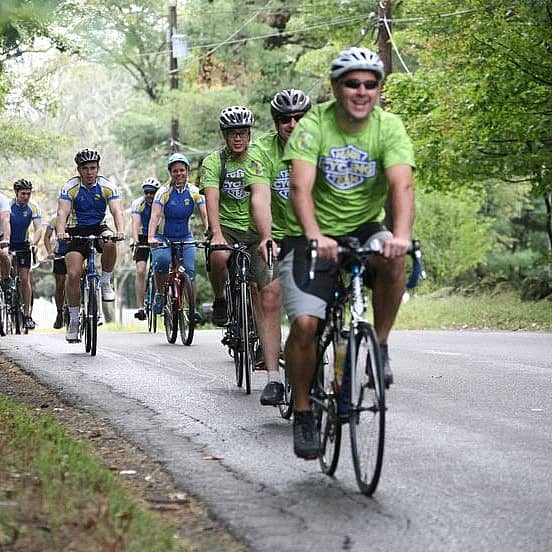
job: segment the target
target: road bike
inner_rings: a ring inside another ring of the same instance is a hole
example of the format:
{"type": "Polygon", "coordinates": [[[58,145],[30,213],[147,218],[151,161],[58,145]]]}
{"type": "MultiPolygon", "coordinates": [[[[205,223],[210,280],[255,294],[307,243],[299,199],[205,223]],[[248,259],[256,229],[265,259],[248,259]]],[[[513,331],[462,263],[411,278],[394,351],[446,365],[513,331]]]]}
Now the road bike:
{"type": "MultiPolygon", "coordinates": [[[[28,335],[28,330],[24,326],[24,312],[25,308],[19,271],[20,266],[17,253],[25,253],[29,251],[28,249],[22,249],[20,250],[11,250],[10,286],[7,294],[3,289],[0,295],[0,335],[15,334],[19,335],[23,333],[28,335]]],[[[35,250],[31,249],[32,262],[30,269],[36,268],[39,264],[35,250]]],[[[31,296],[31,303],[29,311],[30,316],[32,311],[33,298],[31,296]]]]}
{"type": "Polygon", "coordinates": [[[192,281],[186,272],[182,258],[182,252],[185,247],[205,247],[204,242],[188,241],[175,241],[165,240],[167,245],[158,247],[169,247],[171,251],[171,258],[168,279],[164,288],[164,307],[163,312],[166,337],[169,343],[175,343],[179,332],[182,343],[187,346],[191,345],[194,335],[196,319],[195,299],[192,281]]]}
{"type": "MultiPolygon", "coordinates": [[[[321,450],[319,461],[322,471],[328,475],[333,475],[337,467],[341,444],[342,429],[345,424],[349,425],[351,452],[357,485],[363,494],[371,496],[378,485],[383,463],[385,432],[386,405],[383,366],[378,338],[371,323],[366,320],[365,278],[369,256],[383,253],[382,244],[377,238],[363,247],[355,237],[340,240],[338,264],[339,271],[333,299],[328,306],[325,322],[317,344],[317,367],[311,389],[310,397],[320,438],[321,450]]],[[[408,284],[411,288],[415,286],[419,277],[424,275],[419,243],[416,239],[410,252],[413,262],[413,269],[408,284]]],[[[316,240],[312,240],[308,249],[310,261],[308,282],[314,279],[317,247],[316,240]]]]}
{"type": "MultiPolygon", "coordinates": [[[[155,334],[157,330],[157,315],[154,310],[154,302],[156,289],[154,273],[151,255],[149,255],[148,266],[148,270],[146,278],[146,283],[143,301],[144,309],[148,326],[148,331],[155,334]]],[[[136,243],[132,246],[134,251],[138,249],[150,249],[150,246],[136,243]]]]}
{"type": "Polygon", "coordinates": [[[83,265],[83,270],[80,282],[80,289],[81,297],[79,317],[79,340],[82,341],[84,337],[85,351],[94,357],[97,352],[97,338],[99,322],[102,311],[102,301],[101,294],[100,275],[96,269],[94,241],[99,240],[104,242],[111,241],[118,241],[116,237],[91,235],[85,236],[73,235],[72,239],[85,241],[87,252],[83,265]]]}
{"type": "MultiPolygon", "coordinates": [[[[229,276],[225,284],[225,294],[227,305],[227,323],[222,341],[223,345],[227,346],[234,362],[237,386],[242,388],[245,380],[245,394],[251,394],[251,375],[255,368],[255,355],[259,342],[254,313],[251,288],[248,280],[251,260],[250,246],[241,242],[233,244],[219,244],[209,246],[209,251],[230,251],[231,254],[228,265],[229,276]]],[[[267,244],[267,250],[269,262],[269,270],[272,270],[272,243],[270,240],[267,244]]]]}

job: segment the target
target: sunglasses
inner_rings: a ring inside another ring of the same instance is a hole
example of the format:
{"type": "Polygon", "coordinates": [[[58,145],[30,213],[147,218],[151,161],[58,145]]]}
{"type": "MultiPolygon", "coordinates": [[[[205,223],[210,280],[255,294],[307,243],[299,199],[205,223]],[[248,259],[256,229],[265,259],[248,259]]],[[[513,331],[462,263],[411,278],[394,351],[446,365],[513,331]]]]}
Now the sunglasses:
{"type": "Polygon", "coordinates": [[[359,89],[363,85],[366,90],[372,90],[377,88],[380,83],[376,80],[361,81],[353,79],[349,79],[347,80],[341,81],[343,86],[350,89],[359,89]]]}
{"type": "Polygon", "coordinates": [[[281,115],[278,117],[278,121],[283,124],[289,124],[293,119],[296,122],[303,118],[304,114],[303,112],[303,114],[291,115],[281,115]]]}
{"type": "Polygon", "coordinates": [[[145,193],[143,194],[148,195],[155,195],[156,192],[154,191],[150,191],[148,190],[143,192],[145,193]]]}

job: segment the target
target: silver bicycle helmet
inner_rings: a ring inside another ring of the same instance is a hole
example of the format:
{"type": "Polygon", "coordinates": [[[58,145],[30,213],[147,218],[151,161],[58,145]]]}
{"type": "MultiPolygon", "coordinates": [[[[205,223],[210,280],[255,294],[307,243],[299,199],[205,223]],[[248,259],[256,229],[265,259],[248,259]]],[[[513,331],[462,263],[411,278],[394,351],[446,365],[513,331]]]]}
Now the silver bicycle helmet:
{"type": "Polygon", "coordinates": [[[142,184],[142,188],[144,189],[149,188],[157,190],[160,186],[160,183],[156,178],[150,177],[144,180],[142,184]]]}
{"type": "Polygon", "coordinates": [[[273,118],[275,118],[281,114],[304,112],[308,111],[311,107],[311,99],[302,90],[294,89],[284,89],[276,94],[271,101],[271,113],[273,118]]]}
{"type": "Polygon", "coordinates": [[[31,190],[32,192],[32,182],[26,179],[18,179],[13,183],[13,187],[14,191],[25,190],[31,190]]]}
{"type": "Polygon", "coordinates": [[[221,130],[233,128],[248,128],[253,126],[254,120],[253,113],[248,108],[241,106],[230,106],[223,109],[220,114],[219,121],[219,125],[221,130]]]}
{"type": "Polygon", "coordinates": [[[91,162],[100,162],[100,156],[98,152],[93,150],[86,149],[82,149],[77,152],[74,159],[78,167],[86,163],[91,162]]]}
{"type": "Polygon", "coordinates": [[[331,65],[330,74],[331,79],[334,80],[349,72],[357,70],[366,70],[374,72],[377,76],[380,82],[385,78],[384,65],[379,56],[366,48],[360,47],[352,47],[341,52],[336,59],[334,59],[331,65]]]}

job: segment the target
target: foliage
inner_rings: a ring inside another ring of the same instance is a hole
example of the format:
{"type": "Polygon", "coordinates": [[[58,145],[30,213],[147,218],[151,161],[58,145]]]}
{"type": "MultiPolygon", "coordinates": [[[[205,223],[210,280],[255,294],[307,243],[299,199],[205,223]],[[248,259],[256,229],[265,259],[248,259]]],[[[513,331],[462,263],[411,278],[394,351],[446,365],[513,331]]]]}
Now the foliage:
{"type": "Polygon", "coordinates": [[[492,246],[493,241],[492,226],[494,220],[479,214],[481,201],[468,196],[458,198],[448,194],[436,192],[429,193],[417,192],[417,210],[415,234],[421,241],[424,260],[432,287],[445,285],[464,273],[469,271],[474,272],[492,246]]]}
{"type": "Polygon", "coordinates": [[[552,72],[552,54],[550,50],[550,29],[552,14],[546,2],[531,0],[514,4],[506,0],[467,0],[455,16],[437,16],[455,12],[456,2],[410,0],[404,3],[401,16],[418,18],[401,37],[402,49],[409,55],[415,56],[419,67],[414,76],[392,75],[387,86],[387,97],[392,110],[404,114],[417,147],[421,178],[426,186],[439,189],[455,189],[460,185],[470,187],[491,177],[510,179],[529,179],[535,192],[543,193],[552,187],[550,176],[552,138],[550,129],[552,72]]]}

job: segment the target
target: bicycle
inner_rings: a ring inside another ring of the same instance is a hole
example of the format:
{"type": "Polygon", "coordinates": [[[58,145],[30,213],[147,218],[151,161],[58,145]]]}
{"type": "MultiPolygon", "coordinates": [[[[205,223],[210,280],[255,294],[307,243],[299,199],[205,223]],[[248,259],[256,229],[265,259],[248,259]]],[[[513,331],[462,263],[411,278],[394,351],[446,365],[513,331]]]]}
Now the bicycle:
{"type": "Polygon", "coordinates": [[[184,247],[189,246],[202,247],[206,246],[203,242],[189,241],[174,241],[166,240],[167,245],[158,247],[169,247],[171,251],[171,259],[168,279],[164,288],[164,308],[163,312],[165,329],[167,340],[171,344],[176,342],[177,334],[180,333],[182,343],[187,346],[191,345],[194,336],[195,326],[195,300],[192,282],[185,270],[181,254],[184,247]]]}
{"type": "MultiPolygon", "coordinates": [[[[156,333],[157,329],[157,316],[154,311],[154,301],[156,290],[154,273],[151,258],[151,254],[148,261],[148,272],[146,278],[146,286],[143,301],[144,308],[148,325],[148,331],[151,333],[156,333]]],[[[136,243],[132,246],[134,250],[139,249],[150,249],[150,245],[144,245],[136,243]]]]}
{"type": "MultiPolygon", "coordinates": [[[[259,343],[255,320],[251,289],[248,278],[251,260],[250,246],[242,243],[222,244],[209,246],[209,251],[231,251],[231,256],[229,262],[229,276],[225,283],[225,294],[227,301],[227,309],[228,321],[222,341],[223,345],[228,346],[230,354],[234,360],[237,386],[241,388],[245,380],[245,394],[251,394],[251,375],[255,368],[255,353],[259,343]]],[[[267,241],[267,248],[269,263],[269,270],[272,270],[272,241],[267,241]]]]}
{"type": "Polygon", "coordinates": [[[79,341],[81,341],[84,335],[85,352],[92,356],[96,356],[97,350],[97,335],[102,302],[101,295],[100,276],[96,269],[94,242],[95,240],[110,241],[118,241],[114,236],[103,236],[91,235],[85,236],[73,235],[72,239],[84,240],[87,244],[87,255],[85,259],[80,284],[81,299],[79,317],[79,341]]]}
{"type": "MultiPolygon", "coordinates": [[[[24,253],[29,251],[27,249],[11,250],[12,257],[11,261],[10,276],[11,285],[7,300],[3,290],[0,311],[1,336],[10,333],[19,335],[23,333],[28,335],[28,329],[24,327],[24,313],[25,307],[23,297],[19,272],[19,266],[18,253],[24,253]]],[[[32,259],[31,270],[37,267],[39,264],[35,250],[31,250],[32,259]]],[[[33,299],[31,296],[31,303],[29,312],[31,316],[33,299]]]]}
{"type": "MultiPolygon", "coordinates": [[[[382,362],[378,338],[372,325],[365,317],[364,275],[369,256],[382,253],[382,243],[377,239],[364,246],[355,238],[340,240],[338,264],[339,272],[332,302],[328,305],[327,314],[317,347],[317,368],[311,388],[310,397],[320,437],[321,449],[319,461],[323,473],[332,476],[337,468],[341,445],[342,425],[349,424],[351,452],[357,485],[363,494],[371,496],[376,489],[381,474],[384,452],[386,405],[382,362]]],[[[408,284],[411,288],[415,286],[419,277],[424,275],[419,242],[415,240],[409,253],[413,260],[413,269],[408,284]]],[[[313,281],[317,245],[315,239],[309,243],[308,252],[310,259],[308,281],[313,281]]]]}

